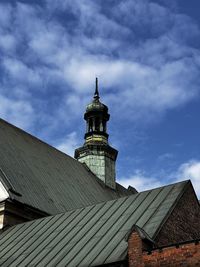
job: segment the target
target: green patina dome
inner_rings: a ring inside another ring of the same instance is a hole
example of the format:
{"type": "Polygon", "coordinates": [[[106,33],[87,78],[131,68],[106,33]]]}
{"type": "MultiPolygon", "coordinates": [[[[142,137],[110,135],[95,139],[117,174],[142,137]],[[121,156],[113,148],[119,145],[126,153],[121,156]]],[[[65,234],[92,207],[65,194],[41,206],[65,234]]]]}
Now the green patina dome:
{"type": "Polygon", "coordinates": [[[108,107],[102,103],[97,99],[95,99],[90,103],[88,104],[86,108],[86,112],[95,111],[109,112],[108,111],[108,107]]]}

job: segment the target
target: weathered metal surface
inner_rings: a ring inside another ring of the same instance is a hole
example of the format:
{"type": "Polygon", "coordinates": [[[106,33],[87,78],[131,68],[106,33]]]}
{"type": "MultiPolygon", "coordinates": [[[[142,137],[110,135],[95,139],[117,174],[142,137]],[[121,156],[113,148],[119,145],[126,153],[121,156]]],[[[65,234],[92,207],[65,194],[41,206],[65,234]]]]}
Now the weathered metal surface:
{"type": "Polygon", "coordinates": [[[14,199],[50,214],[55,214],[66,211],[87,206],[104,201],[114,199],[120,196],[124,196],[131,193],[118,185],[116,191],[110,189],[101,184],[95,176],[80,163],[67,155],[23,131],[0,119],[0,167],[3,172],[5,177],[4,182],[9,190],[10,196],[14,199]]]}
{"type": "Polygon", "coordinates": [[[183,182],[143,192],[126,197],[98,204],[84,208],[22,224],[12,227],[0,235],[0,266],[18,267],[31,266],[46,266],[51,267],[56,266],[61,267],[66,266],[70,267],[79,266],[96,266],[125,260],[127,255],[127,242],[126,236],[135,224],[142,228],[152,239],[160,228],[162,224],[168,217],[173,208],[190,182],[183,182]]]}

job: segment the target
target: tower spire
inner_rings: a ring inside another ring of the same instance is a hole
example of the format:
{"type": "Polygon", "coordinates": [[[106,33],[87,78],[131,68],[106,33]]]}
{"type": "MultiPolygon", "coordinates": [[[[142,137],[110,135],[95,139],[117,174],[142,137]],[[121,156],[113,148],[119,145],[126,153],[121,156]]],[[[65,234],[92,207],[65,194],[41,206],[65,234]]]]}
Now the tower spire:
{"type": "Polygon", "coordinates": [[[96,84],[94,96],[94,99],[97,100],[101,97],[99,97],[98,84],[98,79],[96,76],[96,84]]]}

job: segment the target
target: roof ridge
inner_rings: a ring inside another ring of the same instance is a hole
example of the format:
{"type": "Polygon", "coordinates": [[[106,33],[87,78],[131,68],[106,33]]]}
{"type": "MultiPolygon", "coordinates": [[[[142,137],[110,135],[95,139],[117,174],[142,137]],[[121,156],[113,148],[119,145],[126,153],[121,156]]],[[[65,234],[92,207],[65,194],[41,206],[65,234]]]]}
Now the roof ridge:
{"type": "Polygon", "coordinates": [[[168,184],[160,186],[155,188],[149,189],[139,192],[137,193],[147,192],[145,191],[160,189],[164,187],[166,187],[176,185],[180,183],[184,183],[188,184],[186,183],[191,182],[190,179],[185,180],[181,181],[180,181],[168,184]]]}

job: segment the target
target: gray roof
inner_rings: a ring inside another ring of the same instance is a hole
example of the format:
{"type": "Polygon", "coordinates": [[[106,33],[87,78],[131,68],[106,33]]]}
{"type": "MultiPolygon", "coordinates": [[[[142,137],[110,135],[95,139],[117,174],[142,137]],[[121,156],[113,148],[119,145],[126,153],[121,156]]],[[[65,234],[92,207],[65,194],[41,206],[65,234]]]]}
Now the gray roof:
{"type": "Polygon", "coordinates": [[[0,179],[9,191],[10,198],[21,202],[43,211],[49,214],[55,214],[69,210],[75,209],[124,196],[131,194],[128,190],[117,184],[117,190],[115,191],[104,186],[96,176],[76,160],[16,127],[0,119],[0,179]]]}
{"type": "Polygon", "coordinates": [[[0,266],[18,267],[31,266],[46,266],[50,267],[55,266],[66,266],[70,267],[79,266],[96,266],[125,260],[127,255],[127,236],[135,224],[144,230],[150,238],[154,239],[160,228],[171,212],[186,189],[191,183],[188,181],[175,184],[135,194],[115,200],[102,203],[65,213],[29,222],[12,227],[0,235],[0,266]]]}

